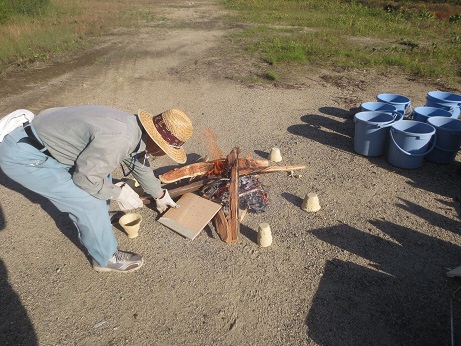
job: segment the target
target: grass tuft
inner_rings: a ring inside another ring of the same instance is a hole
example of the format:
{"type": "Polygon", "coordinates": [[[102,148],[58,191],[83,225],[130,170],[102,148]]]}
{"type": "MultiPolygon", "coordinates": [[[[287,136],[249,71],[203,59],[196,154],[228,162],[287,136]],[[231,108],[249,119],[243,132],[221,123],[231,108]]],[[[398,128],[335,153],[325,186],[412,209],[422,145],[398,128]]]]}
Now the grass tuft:
{"type": "Polygon", "coordinates": [[[267,71],[266,73],[265,71],[264,78],[270,81],[277,81],[279,78],[278,74],[276,72],[272,71],[267,71]]]}

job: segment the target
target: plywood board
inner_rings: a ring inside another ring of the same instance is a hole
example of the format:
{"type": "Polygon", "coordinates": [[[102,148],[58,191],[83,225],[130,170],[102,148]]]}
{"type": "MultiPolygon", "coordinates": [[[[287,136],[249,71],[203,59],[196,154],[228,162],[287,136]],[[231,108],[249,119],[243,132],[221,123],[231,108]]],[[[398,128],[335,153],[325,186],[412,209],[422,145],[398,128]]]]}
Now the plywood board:
{"type": "Polygon", "coordinates": [[[192,193],[185,193],[176,203],[181,207],[177,208],[170,208],[159,220],[159,222],[176,232],[188,238],[193,239],[199,234],[221,208],[222,206],[192,193]]]}

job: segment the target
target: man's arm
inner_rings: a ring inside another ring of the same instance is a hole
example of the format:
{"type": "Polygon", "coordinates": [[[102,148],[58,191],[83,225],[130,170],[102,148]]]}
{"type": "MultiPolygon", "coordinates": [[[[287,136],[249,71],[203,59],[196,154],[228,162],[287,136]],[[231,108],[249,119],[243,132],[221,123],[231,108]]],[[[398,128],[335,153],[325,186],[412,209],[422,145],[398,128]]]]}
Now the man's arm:
{"type": "MultiPolygon", "coordinates": [[[[147,160],[142,159],[136,161],[134,165],[133,176],[139,183],[145,192],[155,198],[160,197],[163,193],[160,180],[155,176],[152,169],[151,169],[147,160]]],[[[123,163],[129,166],[131,162],[131,158],[126,158],[123,163]]]]}
{"type": "Polygon", "coordinates": [[[121,188],[111,183],[108,177],[124,158],[129,155],[129,151],[132,146],[127,139],[112,135],[103,135],[92,139],[88,145],[81,153],[77,159],[75,165],[75,170],[73,174],[73,180],[75,184],[96,198],[105,200],[118,197],[121,192],[121,188]]]}

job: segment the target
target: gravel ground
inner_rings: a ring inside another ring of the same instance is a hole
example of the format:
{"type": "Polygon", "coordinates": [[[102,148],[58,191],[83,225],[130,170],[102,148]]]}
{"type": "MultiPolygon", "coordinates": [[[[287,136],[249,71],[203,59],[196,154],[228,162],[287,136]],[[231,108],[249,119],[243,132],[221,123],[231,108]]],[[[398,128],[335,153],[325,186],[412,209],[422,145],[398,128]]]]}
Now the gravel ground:
{"type": "MultiPolygon", "coordinates": [[[[370,158],[357,155],[353,149],[354,113],[361,102],[374,100],[377,93],[397,93],[409,96],[415,107],[424,105],[426,93],[438,87],[396,75],[381,76],[363,71],[348,72],[331,70],[296,71],[276,83],[246,84],[241,82],[261,69],[261,63],[241,56],[230,50],[228,35],[243,26],[221,20],[225,12],[212,0],[156,2],[145,4],[165,20],[150,23],[132,32],[118,32],[95,40],[86,51],[27,71],[4,76],[1,84],[0,115],[22,107],[37,112],[47,107],[83,104],[102,104],[133,112],[141,108],[153,113],[177,106],[191,116],[196,132],[186,146],[189,164],[209,154],[199,133],[211,128],[225,154],[238,146],[244,156],[252,154],[254,158],[267,158],[270,148],[279,146],[283,159],[279,165],[307,165],[298,179],[284,172],[261,175],[272,205],[265,213],[247,215],[242,222],[239,242],[228,245],[220,240],[211,223],[192,242],[156,222],[157,213],[147,207],[140,210],[143,220],[139,238],[129,240],[119,227],[113,228],[121,248],[145,255],[145,265],[140,271],[125,275],[96,273],[79,243],[73,225],[46,200],[25,190],[0,173],[1,213],[0,222],[0,345],[446,345],[450,344],[450,298],[460,282],[445,275],[449,269],[461,265],[460,208],[453,200],[460,193],[459,156],[453,164],[441,165],[425,161],[420,169],[406,170],[389,165],[385,156],[370,158]],[[262,221],[270,224],[274,243],[268,248],[258,248],[255,232],[262,221]],[[304,197],[312,191],[318,194],[322,210],[310,214],[299,208],[304,197]]],[[[164,157],[152,163],[158,175],[176,166],[164,157]]]]}

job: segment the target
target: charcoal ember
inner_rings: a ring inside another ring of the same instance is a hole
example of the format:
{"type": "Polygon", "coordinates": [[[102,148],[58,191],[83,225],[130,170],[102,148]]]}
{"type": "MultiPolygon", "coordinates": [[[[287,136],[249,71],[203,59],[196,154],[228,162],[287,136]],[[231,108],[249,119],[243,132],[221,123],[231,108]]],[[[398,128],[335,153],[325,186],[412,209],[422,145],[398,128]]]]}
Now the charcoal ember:
{"type": "MultiPolygon", "coordinates": [[[[266,192],[260,181],[254,176],[249,175],[239,176],[239,209],[246,209],[250,212],[255,213],[260,213],[265,211],[269,205],[269,200],[266,192]]],[[[218,181],[210,184],[201,190],[202,196],[210,199],[216,202],[221,203],[225,212],[229,211],[229,179],[222,179],[218,181]]]]}
{"type": "Polygon", "coordinates": [[[205,198],[210,199],[215,201],[219,201],[218,192],[227,186],[229,182],[229,179],[220,179],[207,185],[203,187],[200,191],[201,195],[205,198]]]}
{"type": "Polygon", "coordinates": [[[248,209],[249,212],[258,213],[264,212],[269,206],[269,200],[265,191],[261,189],[256,189],[239,197],[239,209],[248,209]]]}
{"type": "Polygon", "coordinates": [[[260,182],[256,177],[249,175],[239,176],[239,192],[243,192],[255,189],[256,188],[262,188],[262,184],[260,182]]]}

